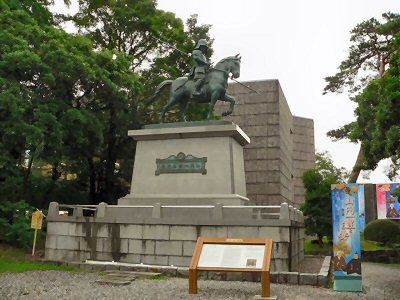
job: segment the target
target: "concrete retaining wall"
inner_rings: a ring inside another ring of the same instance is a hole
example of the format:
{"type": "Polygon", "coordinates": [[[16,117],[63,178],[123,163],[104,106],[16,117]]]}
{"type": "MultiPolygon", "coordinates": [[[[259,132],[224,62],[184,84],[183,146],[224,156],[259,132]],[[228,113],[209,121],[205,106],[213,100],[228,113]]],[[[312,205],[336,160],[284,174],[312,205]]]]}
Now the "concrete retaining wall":
{"type": "Polygon", "coordinates": [[[51,261],[84,261],[88,259],[93,260],[148,264],[153,265],[177,266],[188,267],[190,262],[198,236],[241,238],[272,238],[274,242],[272,271],[297,271],[299,262],[303,260],[304,254],[304,228],[303,217],[301,212],[285,203],[280,206],[272,207],[233,207],[226,206],[186,207],[155,206],[151,207],[132,207],[108,206],[104,203],[94,207],[74,206],[73,213],[69,216],[60,216],[59,211],[62,206],[54,202],[50,205],[48,219],[45,258],[51,261]],[[83,216],[83,212],[86,208],[94,211],[94,215],[90,217],[83,216]],[[172,216],[171,210],[176,211],[172,216]]]}

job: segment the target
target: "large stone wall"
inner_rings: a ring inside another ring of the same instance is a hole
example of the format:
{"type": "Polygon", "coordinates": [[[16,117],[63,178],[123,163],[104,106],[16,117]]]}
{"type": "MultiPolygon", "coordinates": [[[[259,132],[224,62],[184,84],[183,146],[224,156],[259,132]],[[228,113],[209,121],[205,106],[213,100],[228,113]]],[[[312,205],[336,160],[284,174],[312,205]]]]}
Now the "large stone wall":
{"type": "MultiPolygon", "coordinates": [[[[247,189],[247,196],[254,203],[258,205],[277,205],[286,202],[297,207],[304,201],[304,189],[300,178],[304,170],[313,166],[315,162],[314,133],[313,120],[294,116],[292,114],[278,80],[249,81],[244,83],[259,93],[254,92],[238,84],[229,84],[228,93],[236,97],[234,113],[227,118],[240,126],[250,137],[251,143],[244,148],[245,165],[247,189]]],[[[216,109],[219,113],[227,109],[226,104],[219,102],[216,109]]]]}
{"type": "Polygon", "coordinates": [[[280,165],[280,181],[281,197],[284,199],[276,200],[274,201],[274,205],[279,204],[283,201],[289,203],[294,204],[293,199],[294,195],[293,190],[293,141],[292,133],[293,123],[293,118],[291,112],[287,103],[284,94],[278,82],[277,84],[277,89],[279,105],[279,135],[280,141],[279,145],[280,149],[279,157],[280,165]]]}
{"type": "Polygon", "coordinates": [[[293,141],[293,150],[292,154],[293,164],[293,171],[294,179],[293,177],[294,193],[294,202],[297,207],[299,204],[304,202],[304,186],[301,178],[305,169],[308,169],[313,167],[315,163],[314,131],[314,123],[312,119],[303,118],[294,116],[293,119],[292,135],[293,141]]]}

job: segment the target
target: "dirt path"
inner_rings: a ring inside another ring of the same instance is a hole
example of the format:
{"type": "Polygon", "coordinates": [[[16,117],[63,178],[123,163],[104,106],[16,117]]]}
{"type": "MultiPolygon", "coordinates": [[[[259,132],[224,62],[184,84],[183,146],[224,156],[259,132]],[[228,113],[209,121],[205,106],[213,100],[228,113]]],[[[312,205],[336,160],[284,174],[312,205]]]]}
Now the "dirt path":
{"type": "Polygon", "coordinates": [[[363,284],[366,294],[369,297],[365,299],[400,299],[400,267],[389,267],[378,264],[370,263],[363,263],[362,266],[363,280],[363,284]]]}

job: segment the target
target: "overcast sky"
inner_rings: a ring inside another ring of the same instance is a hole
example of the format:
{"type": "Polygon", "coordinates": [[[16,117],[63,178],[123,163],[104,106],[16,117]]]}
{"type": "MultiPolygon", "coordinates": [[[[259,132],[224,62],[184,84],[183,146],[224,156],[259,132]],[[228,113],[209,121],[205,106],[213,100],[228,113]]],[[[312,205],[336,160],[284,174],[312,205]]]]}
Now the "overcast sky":
{"type": "MultiPolygon", "coordinates": [[[[341,61],[347,57],[347,51],[350,44],[350,30],[361,21],[374,17],[379,19],[384,12],[399,12],[400,4],[399,0],[305,0],[299,1],[289,0],[158,0],[158,8],[175,13],[177,17],[185,21],[191,14],[198,14],[199,24],[212,24],[211,35],[215,40],[213,45],[214,55],[211,60],[215,62],[225,57],[239,53],[242,57],[240,81],[246,81],[268,79],[278,79],[281,85],[290,108],[293,115],[314,119],[316,147],[318,151],[329,151],[336,166],[342,166],[351,169],[357,156],[359,147],[346,141],[332,142],[326,135],[327,131],[338,127],[354,120],[354,103],[349,100],[347,94],[339,95],[333,94],[321,95],[325,84],[324,77],[335,74],[341,61]]],[[[370,180],[359,178],[359,182],[390,182],[384,175],[382,166],[372,174],[370,180]]]]}
{"type": "MultiPolygon", "coordinates": [[[[212,25],[211,35],[215,40],[213,61],[238,53],[242,55],[241,75],[240,80],[247,81],[265,79],[278,79],[281,85],[293,115],[314,119],[316,149],[329,151],[336,165],[351,169],[357,156],[359,147],[346,141],[332,142],[326,135],[327,131],[354,120],[354,103],[349,100],[347,94],[341,95],[331,94],[321,95],[325,84],[324,77],[335,74],[341,61],[346,58],[349,45],[350,30],[361,21],[374,17],[380,19],[382,13],[389,11],[399,12],[400,4],[399,0],[332,0],[328,1],[314,0],[295,1],[291,0],[188,0],[184,1],[172,0],[158,0],[159,8],[173,12],[185,21],[191,14],[198,14],[199,23],[212,25]]],[[[388,182],[382,167],[371,174],[370,181],[360,178],[358,182],[388,182]]]]}

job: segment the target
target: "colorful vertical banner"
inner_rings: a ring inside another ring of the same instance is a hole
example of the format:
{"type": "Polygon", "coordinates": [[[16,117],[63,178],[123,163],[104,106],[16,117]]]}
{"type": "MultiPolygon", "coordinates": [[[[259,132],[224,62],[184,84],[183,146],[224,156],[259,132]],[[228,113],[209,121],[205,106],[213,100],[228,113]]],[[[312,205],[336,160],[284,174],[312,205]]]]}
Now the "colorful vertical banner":
{"type": "Polygon", "coordinates": [[[360,184],[358,186],[358,193],[359,211],[359,220],[360,230],[361,232],[364,231],[365,227],[365,204],[364,189],[364,185],[360,184]]]}
{"type": "Polygon", "coordinates": [[[398,197],[394,197],[393,194],[394,190],[399,186],[399,183],[393,183],[389,184],[376,184],[377,200],[377,207],[378,219],[400,219],[400,205],[398,197]]]}
{"type": "Polygon", "coordinates": [[[360,233],[359,210],[359,190],[360,186],[357,184],[335,184],[331,186],[332,198],[333,239],[334,263],[334,290],[339,291],[362,291],[361,260],[361,246],[360,233]]]}

